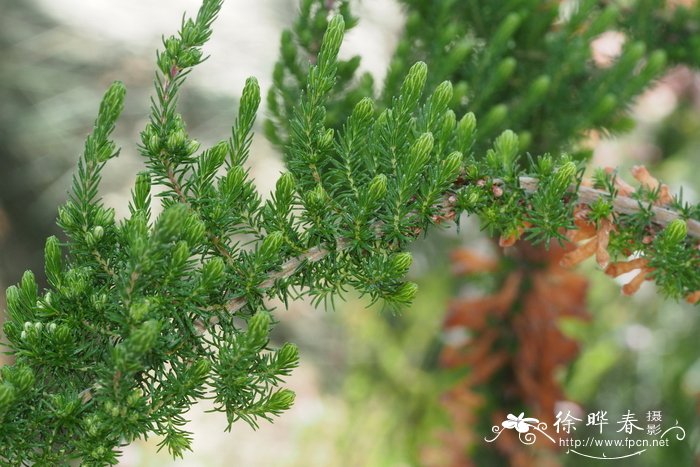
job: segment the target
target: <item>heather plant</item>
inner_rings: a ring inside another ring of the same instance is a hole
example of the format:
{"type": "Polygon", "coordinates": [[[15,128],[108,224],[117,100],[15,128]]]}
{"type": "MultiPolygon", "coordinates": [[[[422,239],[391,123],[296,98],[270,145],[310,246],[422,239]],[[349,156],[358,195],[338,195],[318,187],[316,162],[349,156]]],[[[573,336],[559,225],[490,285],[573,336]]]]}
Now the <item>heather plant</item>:
{"type": "MultiPolygon", "coordinates": [[[[408,18],[384,81],[377,94],[379,102],[388,105],[400,84],[402,74],[418,59],[429,64],[428,88],[448,79],[453,85],[452,110],[473,113],[479,123],[472,151],[477,160],[488,156],[489,148],[504,130],[517,130],[519,151],[528,153],[517,165],[526,172],[551,162],[547,157],[568,153],[573,160],[585,162],[591,156],[591,139],[627,132],[633,125],[628,106],[659,77],[676,65],[697,66],[698,4],[660,1],[620,2],[464,2],[400,1],[408,18]],[[596,56],[596,44],[602,41],[622,43],[616,56],[596,56]]],[[[574,206],[575,229],[561,228],[558,233],[568,239],[563,248],[540,248],[532,240],[531,212],[513,216],[511,225],[503,227],[498,244],[501,255],[495,260],[478,251],[463,249],[452,252],[456,271],[478,285],[486,274],[493,278],[481,297],[457,298],[450,301],[443,324],[445,334],[464,333],[470,338],[443,343],[437,363],[458,379],[442,398],[452,421],[450,428],[437,436],[438,447],[421,457],[441,465],[450,462],[460,465],[468,457],[486,465],[506,463],[528,465],[539,462],[539,446],[526,447],[511,439],[489,445],[478,435],[491,429],[495,412],[527,413],[553,424],[556,401],[566,400],[561,374],[578,355],[578,343],[558,327],[560,319],[590,320],[586,299],[587,279],[569,269],[592,255],[608,275],[615,276],[634,271],[634,278],[622,287],[624,294],[632,294],[658,273],[643,250],[656,241],[656,234],[640,235],[641,243],[631,241],[617,224],[622,217],[601,211],[601,203],[574,206]],[[629,262],[630,255],[641,255],[629,262]]],[[[297,37],[296,55],[283,35],[280,58],[274,75],[276,87],[268,97],[272,118],[267,130],[278,140],[286,134],[285,103],[296,85],[292,71],[305,63],[296,56],[310,56],[308,30],[299,26],[313,20],[321,23],[326,8],[337,8],[352,19],[347,2],[305,2],[317,8],[306,8],[287,36],[297,37]]],[[[590,168],[591,180],[583,180],[578,199],[587,197],[589,188],[608,186],[604,191],[630,195],[633,204],[647,192],[649,205],[666,206],[683,201],[671,197],[668,187],[656,180],[642,165],[631,170],[641,187],[635,190],[614,167],[590,168]]],[[[347,101],[357,95],[373,94],[371,77],[365,75],[337,91],[329,113],[328,125],[337,125],[336,115],[346,114],[347,101]]],[[[501,213],[489,207],[480,215],[482,226],[488,229],[501,213]]],[[[520,187],[537,191],[533,180],[521,178],[520,187]]],[[[681,292],[692,304],[698,302],[697,292],[681,292]]],[[[557,216],[556,208],[542,211],[547,220],[557,216]]],[[[346,69],[357,70],[357,58],[347,61],[346,69]]],[[[495,197],[504,196],[500,186],[491,186],[495,197]]],[[[430,361],[432,350],[427,347],[425,358],[430,361]]],[[[442,376],[433,367],[434,378],[442,376]]]]}
{"type": "MultiPolygon", "coordinates": [[[[507,247],[520,239],[547,247],[589,239],[564,257],[568,267],[593,254],[610,275],[628,268],[642,271],[630,288],[652,278],[663,295],[698,301],[700,253],[700,208],[676,196],[641,167],[634,172],[641,186],[633,190],[614,172],[599,170],[585,180],[581,153],[564,144],[582,131],[620,121],[623,106],[661,72],[665,56],[661,51],[643,59],[643,47],[630,48],[615,65],[587,82],[579,102],[584,120],[564,122],[561,96],[546,94],[550,88],[562,94],[591,70],[559,65],[568,75],[546,79],[531,74],[512,81],[515,60],[502,55],[527,39],[513,35],[534,4],[521,5],[523,18],[499,18],[503,10],[490,10],[499,26],[456,56],[445,55],[453,68],[467,62],[489,91],[480,94],[443,62],[441,52],[412,57],[422,49],[401,45],[379,97],[375,98],[372,78],[353,79],[359,59],[337,60],[346,26],[355,24],[347,3],[304,1],[294,29],[282,36],[282,55],[267,102],[271,116],[265,132],[281,148],[287,168],[265,201],[245,170],[261,96],[256,79],[246,81],[230,137],[204,150],[188,133],[177,107],[179,92],[191,70],[205,59],[203,49],[223,0],[205,0],[195,18],[184,19],[177,35],[166,38],[159,52],[151,114],[138,146],[147,168],[135,177],[127,217],[120,220],[99,198],[100,173],[119,152],[110,137],[124,104],[125,86],[116,82],[106,92],[74,176],[69,199],[59,210],[58,223],[65,236],[48,238],[45,249],[46,290],[39,290],[31,271],[7,291],[6,343],[16,362],[0,371],[0,459],[6,464],[62,465],[75,458],[87,465],[116,464],[123,445],[155,435],[175,458],[191,448],[186,413],[195,402],[209,398],[231,425],[241,420],[253,426],[281,414],[293,404],[295,394],[281,385],[299,361],[295,344],[272,348],[269,335],[276,318],[268,299],[292,300],[307,296],[317,303],[328,303],[352,289],[371,301],[398,308],[412,302],[418,286],[403,279],[412,261],[407,248],[414,239],[459,220],[462,213],[478,216],[484,229],[507,247]],[[532,109],[545,105],[562,126],[554,130],[526,128],[532,109]],[[497,95],[523,115],[510,121],[506,104],[493,104],[497,95]],[[154,199],[164,208],[156,217],[151,210],[154,199]],[[466,60],[472,48],[481,59],[466,60]],[[620,80],[629,84],[622,92],[615,87],[620,80]],[[528,147],[544,155],[526,155],[528,147]]],[[[577,35],[582,17],[561,19],[564,38],[577,35]]],[[[470,33],[454,27],[450,44],[462,50],[470,33]]],[[[530,32],[533,49],[540,46],[546,23],[530,32]]],[[[417,26],[414,14],[406,25],[410,34],[434,34],[417,26]]],[[[610,24],[604,22],[581,37],[583,45],[610,24]]],[[[459,7],[452,1],[435,9],[436,13],[459,7]]],[[[445,46],[427,35],[420,43],[445,46]]],[[[543,52],[555,63],[563,53],[543,52]]]]}

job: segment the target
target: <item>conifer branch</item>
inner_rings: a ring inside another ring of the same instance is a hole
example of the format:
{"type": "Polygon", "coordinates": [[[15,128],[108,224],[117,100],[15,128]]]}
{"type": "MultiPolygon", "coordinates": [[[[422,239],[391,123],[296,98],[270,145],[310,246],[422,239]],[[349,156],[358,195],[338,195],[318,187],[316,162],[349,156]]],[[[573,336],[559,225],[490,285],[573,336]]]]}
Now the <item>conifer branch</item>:
{"type": "MultiPolygon", "coordinates": [[[[670,196],[667,189],[642,169],[634,173],[642,185],[634,191],[606,171],[596,173],[593,188],[581,186],[582,168],[568,157],[541,156],[525,165],[521,157],[526,138],[508,130],[499,132],[503,107],[490,111],[479,126],[485,136],[478,136],[475,114],[466,113],[459,119],[450,106],[457,94],[448,80],[429,87],[427,64],[419,61],[402,73],[397,65],[389,75],[386,98],[376,103],[366,82],[351,92],[345,92],[359,62],[337,60],[349,13],[346,1],[339,4],[341,14],[329,19],[311,6],[324,7],[322,0],[304,0],[300,25],[314,16],[319,25],[308,38],[298,26],[295,31],[303,46],[320,43],[314,64],[300,66],[289,35],[283,41],[283,60],[277,70],[269,107],[276,122],[271,134],[283,149],[288,170],[280,177],[270,199],[263,202],[243,165],[248,155],[261,92],[254,78],[246,82],[230,138],[200,152],[176,109],[178,91],[191,69],[203,60],[202,50],[223,0],[204,0],[195,19],[183,19],[179,35],[166,38],[158,59],[150,121],[142,133],[140,149],[148,169],[136,177],[126,218],[118,221],[97,197],[101,169],[118,152],[109,137],[124,102],[124,86],[116,82],[106,93],[76,172],[69,201],[60,209],[59,224],[69,240],[63,245],[54,237],[47,240],[44,256],[49,287],[41,292],[31,271],[7,291],[8,318],[4,330],[17,363],[0,370],[0,461],[10,464],[60,465],[77,458],[87,465],[116,464],[122,444],[155,434],[175,458],[191,448],[191,436],[183,427],[186,413],[197,400],[213,399],[214,409],[227,414],[227,429],[241,419],[255,428],[261,419],[270,420],[291,406],[295,395],[280,385],[298,363],[298,350],[291,343],[272,349],[269,336],[273,320],[266,299],[311,296],[315,303],[335,299],[350,287],[373,300],[399,306],[412,302],[418,286],[403,279],[412,261],[407,246],[438,223],[457,219],[462,212],[479,216],[484,227],[506,247],[521,237],[537,242],[573,240],[576,228],[587,241],[563,260],[572,265],[593,254],[610,275],[636,267],[642,271],[624,290],[632,292],[646,279],[655,279],[662,292],[675,298],[694,297],[700,289],[697,225],[700,209],[670,196]],[[163,212],[152,220],[151,191],[154,183],[168,188],[160,197],[163,212]],[[609,262],[611,258],[625,259],[634,253],[641,256],[637,262],[609,262]],[[290,89],[283,83],[288,72],[297,80],[290,89]]],[[[512,62],[496,59],[521,21],[511,14],[495,32],[494,45],[477,69],[487,75],[496,61],[501,75],[485,89],[483,103],[512,72],[512,62]]],[[[631,47],[624,63],[600,77],[599,84],[625,76],[638,60],[639,50],[631,47]]],[[[647,63],[646,78],[656,75],[659,59],[647,63]]],[[[609,116],[605,105],[588,113],[609,116]]],[[[604,92],[594,105],[611,103],[604,92]]]]}
{"type": "MultiPolygon", "coordinates": [[[[338,238],[333,249],[317,246],[283,263],[279,271],[270,274],[266,280],[258,286],[262,289],[268,289],[274,286],[277,281],[288,278],[297,272],[305,262],[319,262],[332,252],[339,252],[351,246],[351,238],[338,238]]],[[[575,195],[578,203],[592,206],[602,200],[610,199],[610,193],[590,187],[571,184],[567,191],[575,195]]],[[[642,209],[640,201],[626,196],[615,196],[612,201],[612,208],[614,212],[619,214],[634,215],[639,214],[642,209]]],[[[456,208],[456,198],[452,192],[443,196],[443,201],[437,206],[439,213],[434,219],[436,223],[446,220],[455,219],[458,215],[456,208]]],[[[679,212],[658,206],[649,206],[653,214],[651,221],[662,228],[683,217],[679,212]]],[[[539,179],[522,175],[519,179],[520,187],[529,195],[536,193],[539,185],[539,179]]],[[[688,235],[700,238],[700,222],[690,219],[686,221],[688,235]]],[[[232,313],[239,311],[245,304],[245,299],[235,299],[226,304],[227,310],[232,313]]],[[[496,186],[502,184],[502,180],[494,179],[492,184],[496,186]]],[[[381,227],[381,222],[374,225],[375,231],[381,227]]],[[[454,188],[460,188],[459,183],[454,188]]]]}

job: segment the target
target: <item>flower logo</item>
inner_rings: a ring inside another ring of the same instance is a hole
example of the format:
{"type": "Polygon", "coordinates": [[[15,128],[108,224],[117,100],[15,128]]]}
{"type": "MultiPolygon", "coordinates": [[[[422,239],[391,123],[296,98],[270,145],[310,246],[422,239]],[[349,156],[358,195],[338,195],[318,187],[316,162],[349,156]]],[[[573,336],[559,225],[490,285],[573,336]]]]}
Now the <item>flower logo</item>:
{"type": "Polygon", "coordinates": [[[536,426],[539,422],[539,420],[535,418],[524,418],[524,411],[517,416],[512,414],[508,414],[506,420],[502,422],[502,426],[507,429],[511,429],[515,428],[519,433],[527,433],[530,429],[532,427],[536,426]]]}
{"type": "Polygon", "coordinates": [[[552,443],[557,443],[550,435],[546,433],[547,425],[545,422],[541,422],[535,418],[526,418],[522,412],[517,416],[508,413],[506,420],[502,421],[501,426],[494,425],[491,430],[495,435],[492,439],[484,438],[486,442],[493,442],[505,431],[515,429],[518,433],[518,437],[523,444],[530,445],[536,441],[538,433],[543,435],[549,439],[552,443]]]}

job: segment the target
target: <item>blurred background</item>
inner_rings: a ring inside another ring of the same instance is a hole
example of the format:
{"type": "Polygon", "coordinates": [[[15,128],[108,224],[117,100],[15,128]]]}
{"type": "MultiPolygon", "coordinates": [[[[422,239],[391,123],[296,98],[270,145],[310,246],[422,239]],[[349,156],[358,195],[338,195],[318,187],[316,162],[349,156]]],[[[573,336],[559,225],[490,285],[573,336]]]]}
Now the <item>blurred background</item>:
{"type": "MultiPolygon", "coordinates": [[[[455,428],[442,396],[453,386],[456,376],[437,365],[441,345],[466,336],[444,335],[441,330],[445,312],[455,297],[472,297],[489,278],[467,280],[455,276],[449,251],[464,245],[487,256],[493,246],[479,235],[477,222],[464,218],[460,230],[443,230],[415,245],[412,279],[421,285],[415,304],[397,316],[350,297],[335,310],[315,309],[303,302],[292,303],[287,311],[280,306],[275,340],[299,343],[302,364],[288,381],[297,394],[296,405],[273,424],[262,424],[257,433],[241,423],[225,434],[225,419],[202,404],[192,414],[193,452],[178,462],[156,449],[158,440],[137,443],[125,449],[122,466],[178,465],[183,466],[404,466],[431,462],[434,450],[459,449],[491,433],[469,426],[455,428]],[[461,433],[465,428],[475,432],[449,444],[441,442],[441,432],[461,433]]],[[[127,197],[135,175],[144,165],[135,148],[139,132],[146,123],[156,49],[163,34],[175,33],[183,12],[195,13],[199,0],[23,0],[0,0],[0,288],[16,283],[26,268],[41,276],[44,239],[57,231],[54,221],[57,207],[64,201],[83,141],[91,128],[100,98],[111,80],[124,80],[128,90],[126,107],[115,136],[123,151],[107,168],[102,192],[105,202],[123,216],[127,211],[127,197]]],[[[696,344],[700,329],[697,308],[663,300],[648,283],[634,297],[621,297],[618,283],[586,264],[582,269],[589,273],[588,309],[593,319],[562,321],[562,330],[580,343],[580,354],[573,364],[558,369],[557,380],[574,410],[603,409],[615,414],[655,407],[687,430],[688,437],[673,448],[653,450],[635,465],[694,465],[700,454],[700,347],[696,344]]],[[[228,134],[243,84],[247,76],[257,76],[265,95],[278,51],[279,33],[293,21],[297,7],[295,0],[227,0],[205,51],[213,56],[194,71],[183,91],[180,108],[193,136],[206,145],[228,134]]],[[[595,165],[628,167],[644,162],[676,192],[682,184],[686,201],[698,202],[700,183],[696,168],[700,162],[700,78],[686,69],[675,69],[630,109],[638,125],[631,133],[613,140],[592,135],[595,165]]],[[[341,55],[362,54],[362,67],[381,81],[404,22],[401,9],[391,0],[360,1],[354,10],[361,23],[347,37],[341,55]]],[[[262,135],[256,136],[249,165],[260,192],[268,193],[283,168],[279,156],[262,135]]],[[[568,465],[589,465],[560,454],[558,462],[568,465]]],[[[616,46],[614,37],[600,43],[601,54],[616,46]]]]}

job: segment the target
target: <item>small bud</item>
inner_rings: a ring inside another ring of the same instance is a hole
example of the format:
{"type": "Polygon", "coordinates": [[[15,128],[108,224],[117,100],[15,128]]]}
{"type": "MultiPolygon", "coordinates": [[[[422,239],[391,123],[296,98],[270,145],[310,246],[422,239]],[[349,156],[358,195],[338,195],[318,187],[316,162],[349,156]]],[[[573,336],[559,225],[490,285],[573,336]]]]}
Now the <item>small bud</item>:
{"type": "Polygon", "coordinates": [[[336,60],[344,35],[345,26],[342,15],[336,15],[330,20],[322,41],[322,45],[318,57],[318,63],[319,69],[323,73],[327,72],[331,64],[336,60]]]}
{"type": "Polygon", "coordinates": [[[427,74],[427,65],[423,62],[416,62],[410,69],[402,85],[400,93],[402,103],[409,108],[416,104],[422,93],[426,82],[427,74]]]}
{"type": "Polygon", "coordinates": [[[67,201],[65,205],[59,208],[58,213],[58,221],[59,225],[65,228],[73,228],[77,225],[76,219],[73,215],[75,206],[71,201],[67,201]]]}
{"type": "Polygon", "coordinates": [[[165,45],[165,49],[168,54],[172,56],[176,56],[180,49],[180,41],[175,36],[171,36],[166,39],[164,45],[165,45]]]}
{"type": "Polygon", "coordinates": [[[403,277],[409,269],[412,262],[412,257],[410,253],[406,252],[402,252],[393,256],[390,262],[390,267],[392,275],[399,277],[403,277]]]}
{"type": "Polygon", "coordinates": [[[229,198],[230,202],[238,201],[233,198],[240,190],[245,182],[246,176],[244,168],[240,166],[233,166],[221,180],[220,183],[220,190],[225,197],[229,198]]]}
{"type": "Polygon", "coordinates": [[[306,207],[311,210],[315,209],[319,209],[323,208],[326,204],[328,196],[325,191],[321,185],[317,185],[314,189],[309,192],[306,197],[306,207]]]}
{"type": "Polygon", "coordinates": [[[687,225],[685,220],[679,219],[674,219],[666,228],[663,234],[665,238],[668,242],[673,244],[677,244],[685,240],[687,233],[687,225]]]}
{"type": "Polygon", "coordinates": [[[144,129],[140,134],[142,141],[145,144],[151,137],[156,136],[157,136],[157,132],[155,126],[151,123],[147,123],[144,129]]]}
{"type": "Polygon", "coordinates": [[[90,300],[91,304],[96,308],[94,309],[100,310],[104,309],[104,308],[107,303],[107,295],[103,293],[98,295],[93,295],[90,300]]]}
{"type": "Polygon", "coordinates": [[[98,225],[98,226],[93,227],[92,232],[92,234],[96,242],[98,242],[103,238],[104,234],[104,229],[103,227],[98,225]]]}
{"type": "Polygon", "coordinates": [[[182,27],[180,36],[182,41],[186,44],[191,44],[197,42],[197,37],[199,34],[199,30],[196,25],[192,18],[188,18],[184,23],[182,27]]]}
{"type": "Polygon", "coordinates": [[[281,349],[277,353],[277,358],[281,365],[287,367],[294,366],[298,363],[299,357],[299,351],[297,346],[289,343],[285,343],[281,349]]]}
{"type": "Polygon", "coordinates": [[[54,339],[58,342],[68,343],[71,339],[71,330],[69,326],[65,325],[58,325],[54,333],[54,339]]]}
{"type": "Polygon", "coordinates": [[[656,50],[651,53],[647,60],[645,70],[644,70],[646,74],[653,76],[657,75],[659,72],[663,70],[667,62],[667,53],[663,50],[656,50]]]}
{"type": "Polygon", "coordinates": [[[239,109],[239,118],[252,122],[260,103],[260,88],[257,79],[253,77],[247,78],[242,92],[239,109]]]}
{"type": "Polygon", "coordinates": [[[445,181],[454,181],[458,176],[460,172],[462,164],[463,156],[460,152],[455,151],[448,155],[446,159],[443,162],[443,172],[445,181]]]}
{"type": "Polygon", "coordinates": [[[15,369],[14,374],[10,377],[5,378],[12,384],[21,392],[24,392],[33,387],[35,382],[35,378],[34,374],[30,368],[23,365],[15,369]]]}
{"type": "Polygon", "coordinates": [[[386,194],[387,186],[387,177],[383,174],[379,174],[372,180],[368,188],[367,195],[369,203],[373,204],[380,200],[386,194]]]}
{"type": "Polygon", "coordinates": [[[176,245],[173,251],[172,258],[172,262],[171,266],[177,269],[182,268],[190,257],[190,249],[188,244],[184,241],[179,241],[176,245]]]}
{"type": "Polygon", "coordinates": [[[209,360],[203,358],[197,361],[191,368],[192,373],[195,378],[199,380],[203,379],[209,374],[211,367],[209,360]]]}
{"type": "Polygon", "coordinates": [[[201,145],[198,141],[193,139],[193,140],[188,140],[185,148],[185,152],[189,155],[195,154],[199,149],[201,145]]]}
{"type": "Polygon", "coordinates": [[[94,225],[106,226],[113,225],[114,223],[115,212],[113,208],[107,208],[99,207],[95,210],[94,225]]]}
{"type": "Polygon", "coordinates": [[[67,286],[67,292],[70,297],[77,297],[84,292],[88,285],[88,281],[84,270],[76,269],[71,269],[66,273],[65,278],[67,286]]]}
{"type": "Polygon", "coordinates": [[[98,148],[95,153],[95,159],[100,162],[105,162],[113,156],[118,154],[116,150],[116,145],[111,141],[107,141],[98,148]]]}
{"type": "Polygon", "coordinates": [[[363,122],[369,119],[374,113],[374,103],[371,98],[364,98],[355,105],[353,110],[352,117],[356,122],[363,122]]]}
{"type": "Polygon", "coordinates": [[[195,245],[200,244],[202,240],[205,236],[206,228],[203,222],[195,215],[190,215],[186,224],[185,230],[183,233],[184,238],[187,243],[191,245],[195,245]]]}
{"type": "Polygon", "coordinates": [[[563,193],[575,179],[577,168],[575,162],[569,161],[562,165],[557,171],[554,176],[553,183],[554,187],[557,192],[563,193]]]}
{"type": "Polygon", "coordinates": [[[132,391],[131,391],[127,397],[126,401],[127,405],[131,407],[135,407],[139,402],[143,396],[143,391],[140,389],[136,389],[132,391]]]}
{"type": "Polygon", "coordinates": [[[162,148],[160,139],[157,134],[152,134],[149,138],[146,143],[146,148],[151,155],[158,155],[162,148]]]}
{"type": "Polygon", "coordinates": [[[268,402],[268,410],[276,412],[287,410],[293,405],[295,398],[295,393],[288,389],[281,389],[274,393],[270,398],[268,402]]]}
{"type": "Polygon", "coordinates": [[[511,57],[507,57],[501,61],[496,69],[496,75],[501,82],[506,80],[510,78],[515,70],[517,65],[517,61],[511,57]]]}
{"type": "Polygon", "coordinates": [[[324,134],[321,138],[319,142],[319,147],[322,149],[328,149],[332,146],[333,142],[334,135],[334,131],[332,128],[328,128],[324,134]]]}
{"type": "Polygon", "coordinates": [[[189,48],[183,52],[180,56],[179,65],[182,68],[187,68],[192,67],[200,63],[202,55],[202,51],[197,48],[189,48]]]}
{"type": "Polygon", "coordinates": [[[269,313],[265,311],[258,311],[248,322],[248,328],[247,335],[251,345],[256,348],[262,348],[268,342],[269,331],[271,320],[269,313]]]}
{"type": "Polygon", "coordinates": [[[133,200],[135,209],[144,209],[147,205],[148,198],[150,194],[151,187],[151,183],[150,176],[148,172],[142,172],[137,175],[135,183],[133,194],[133,200]]]}
{"type": "Polygon", "coordinates": [[[202,270],[202,282],[205,286],[210,287],[216,286],[220,283],[223,278],[223,274],[225,267],[224,261],[219,257],[214,257],[203,265],[202,270]]]}
{"type": "Polygon", "coordinates": [[[279,178],[276,184],[276,190],[275,194],[277,199],[279,203],[285,206],[289,206],[293,198],[295,187],[295,181],[294,177],[290,172],[286,172],[279,178]]]}
{"type": "Polygon", "coordinates": [[[21,318],[23,316],[20,296],[20,292],[18,287],[13,285],[7,288],[6,293],[6,303],[9,316],[14,320],[21,318]]]}
{"type": "Polygon", "coordinates": [[[92,437],[96,436],[99,432],[99,424],[97,415],[90,415],[85,418],[85,425],[87,434],[92,437]]]}
{"type": "Polygon", "coordinates": [[[448,106],[452,99],[453,93],[453,89],[451,81],[443,81],[435,90],[430,100],[431,106],[434,112],[436,109],[441,112],[448,106]]]}
{"type": "Polygon", "coordinates": [[[553,174],[555,166],[551,156],[547,155],[537,158],[537,169],[539,177],[542,178],[547,177],[553,174]]]}
{"type": "Polygon", "coordinates": [[[0,386],[0,416],[5,413],[8,408],[14,402],[15,398],[15,389],[12,385],[7,382],[3,382],[0,386]]]}
{"type": "Polygon", "coordinates": [[[439,135],[440,135],[437,139],[442,141],[450,139],[454,133],[457,126],[456,116],[453,110],[447,110],[444,114],[440,127],[439,131],[439,135]]]}
{"type": "Polygon", "coordinates": [[[29,300],[32,304],[36,301],[38,290],[36,282],[35,277],[32,271],[25,271],[20,282],[21,291],[24,297],[29,300]]]}
{"type": "Polygon", "coordinates": [[[460,199],[460,207],[462,207],[469,212],[473,212],[473,210],[479,206],[481,202],[481,198],[477,190],[473,189],[474,190],[468,190],[461,194],[460,199]]]}
{"type": "Polygon", "coordinates": [[[472,112],[465,114],[459,122],[457,128],[457,149],[461,151],[462,153],[467,154],[472,147],[476,133],[476,118],[472,112]]]}
{"type": "Polygon", "coordinates": [[[284,241],[284,236],[282,232],[278,231],[268,234],[263,240],[262,244],[259,251],[259,256],[265,260],[273,258],[278,254],[281,247],[284,241]]]}
{"type": "Polygon", "coordinates": [[[145,322],[138,327],[129,337],[125,342],[129,350],[137,355],[142,355],[152,349],[160,333],[161,325],[159,321],[154,319],[145,322]]]}
{"type": "Polygon", "coordinates": [[[174,131],[168,135],[166,145],[167,149],[171,152],[177,152],[182,149],[187,141],[187,136],[182,128],[174,131]]]}
{"type": "Polygon", "coordinates": [[[105,124],[109,124],[114,122],[122,111],[126,92],[126,89],[123,83],[119,81],[115,81],[108,89],[105,93],[99,109],[98,122],[105,124]]]}
{"type": "Polygon", "coordinates": [[[344,19],[342,15],[335,15],[330,20],[328,24],[324,39],[324,42],[328,42],[330,46],[331,45],[338,47],[340,47],[340,43],[342,42],[345,29],[345,23],[344,19]]]}
{"type": "Polygon", "coordinates": [[[400,285],[396,290],[388,299],[391,301],[402,304],[407,304],[411,302],[414,298],[417,292],[418,287],[416,283],[410,282],[405,282],[400,285]]]}
{"type": "Polygon", "coordinates": [[[541,75],[533,81],[528,91],[527,96],[528,101],[535,103],[540,102],[542,98],[546,95],[550,87],[551,83],[551,78],[547,75],[541,75]]]}
{"type": "Polygon", "coordinates": [[[411,148],[410,151],[411,164],[415,167],[422,167],[427,163],[434,144],[434,139],[432,133],[423,133],[416,141],[411,148]]]}
{"type": "Polygon", "coordinates": [[[617,97],[613,94],[606,94],[594,107],[591,112],[589,117],[592,122],[598,122],[604,119],[610,115],[617,107],[618,101],[617,97]]]}
{"type": "Polygon", "coordinates": [[[144,320],[148,313],[149,312],[150,304],[148,300],[141,300],[134,303],[132,303],[129,309],[129,316],[133,321],[138,323],[144,320]]]}
{"type": "Polygon", "coordinates": [[[506,130],[494,141],[494,149],[498,158],[502,163],[504,167],[509,167],[514,161],[519,149],[519,141],[517,136],[512,130],[506,130]]]}
{"type": "Polygon", "coordinates": [[[56,417],[60,419],[65,419],[77,411],[81,406],[80,399],[74,395],[68,396],[61,394],[54,394],[50,396],[50,406],[53,407],[53,411],[56,417]]]}
{"type": "Polygon", "coordinates": [[[623,57],[630,60],[632,62],[636,62],[641,59],[644,55],[646,51],[646,46],[644,42],[640,41],[636,41],[628,46],[623,53],[623,57]]]}

